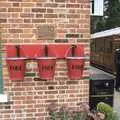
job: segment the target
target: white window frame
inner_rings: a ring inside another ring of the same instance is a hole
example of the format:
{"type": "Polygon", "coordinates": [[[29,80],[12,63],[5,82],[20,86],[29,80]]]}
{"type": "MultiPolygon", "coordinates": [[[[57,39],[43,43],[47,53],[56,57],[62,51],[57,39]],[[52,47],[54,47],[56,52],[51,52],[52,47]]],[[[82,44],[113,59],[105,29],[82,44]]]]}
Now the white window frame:
{"type": "Polygon", "coordinates": [[[94,16],[103,16],[104,12],[104,0],[90,0],[91,4],[90,2],[91,10],[91,15],[94,16]]]}

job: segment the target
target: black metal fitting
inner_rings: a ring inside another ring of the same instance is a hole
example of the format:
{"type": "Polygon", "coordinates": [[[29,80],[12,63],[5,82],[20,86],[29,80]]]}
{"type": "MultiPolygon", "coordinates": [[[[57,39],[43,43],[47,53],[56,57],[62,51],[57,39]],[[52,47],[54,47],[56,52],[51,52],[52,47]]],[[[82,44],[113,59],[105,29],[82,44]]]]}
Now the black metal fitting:
{"type": "Polygon", "coordinates": [[[75,55],[75,49],[77,46],[76,45],[72,45],[72,57],[76,56],[75,55]]]}
{"type": "Polygon", "coordinates": [[[45,45],[45,56],[48,57],[48,47],[49,46],[45,45]]]}

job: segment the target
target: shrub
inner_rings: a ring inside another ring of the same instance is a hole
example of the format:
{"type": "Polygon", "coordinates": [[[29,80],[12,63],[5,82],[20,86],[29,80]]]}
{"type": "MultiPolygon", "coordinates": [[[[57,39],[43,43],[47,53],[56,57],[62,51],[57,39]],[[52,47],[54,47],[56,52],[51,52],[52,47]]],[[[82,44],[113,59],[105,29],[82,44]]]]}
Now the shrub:
{"type": "Polygon", "coordinates": [[[105,116],[105,120],[119,120],[119,119],[116,112],[115,112],[111,106],[105,103],[101,102],[99,103],[98,103],[97,107],[97,111],[104,114],[105,116]]]}
{"type": "Polygon", "coordinates": [[[53,104],[50,105],[48,109],[49,110],[50,120],[101,120],[99,116],[98,117],[97,112],[92,112],[89,110],[89,106],[88,105],[84,103],[79,103],[81,104],[76,104],[79,106],[76,108],[71,108],[66,106],[65,108],[65,106],[61,106],[53,104]]]}

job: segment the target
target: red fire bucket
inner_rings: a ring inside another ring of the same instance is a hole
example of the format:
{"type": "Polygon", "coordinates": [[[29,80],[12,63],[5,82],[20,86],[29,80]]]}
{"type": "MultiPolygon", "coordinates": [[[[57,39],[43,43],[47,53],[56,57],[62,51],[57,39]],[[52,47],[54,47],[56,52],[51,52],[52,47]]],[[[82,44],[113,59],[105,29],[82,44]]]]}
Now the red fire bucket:
{"type": "Polygon", "coordinates": [[[37,58],[38,63],[38,67],[39,73],[41,79],[49,80],[53,79],[55,70],[56,61],[56,57],[39,57],[41,58],[37,58]]]}
{"type": "Polygon", "coordinates": [[[70,79],[80,79],[81,78],[83,74],[84,64],[85,61],[83,57],[66,57],[67,61],[68,75],[70,79]]]}
{"type": "Polygon", "coordinates": [[[7,58],[6,61],[8,66],[9,74],[11,80],[23,80],[24,78],[25,71],[25,67],[26,61],[25,62],[26,58],[7,58]]]}

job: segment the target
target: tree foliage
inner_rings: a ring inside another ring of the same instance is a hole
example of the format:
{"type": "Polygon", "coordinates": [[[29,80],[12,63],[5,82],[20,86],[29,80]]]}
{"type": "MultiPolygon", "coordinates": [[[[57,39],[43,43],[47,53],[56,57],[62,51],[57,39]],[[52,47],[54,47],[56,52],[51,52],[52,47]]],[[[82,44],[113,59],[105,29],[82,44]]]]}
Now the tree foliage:
{"type": "Polygon", "coordinates": [[[114,28],[120,26],[120,0],[109,0],[108,4],[109,3],[106,13],[107,17],[108,16],[106,20],[106,27],[107,29],[112,28],[114,28]]]}
{"type": "Polygon", "coordinates": [[[100,17],[94,16],[92,16],[91,21],[92,19],[91,24],[91,32],[93,33],[101,31],[108,29],[115,28],[115,27],[119,27],[120,25],[120,0],[104,0],[104,16],[100,17]]]}

